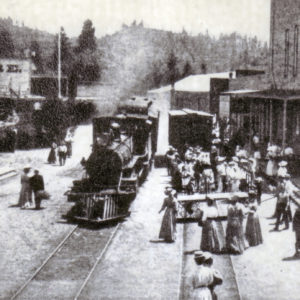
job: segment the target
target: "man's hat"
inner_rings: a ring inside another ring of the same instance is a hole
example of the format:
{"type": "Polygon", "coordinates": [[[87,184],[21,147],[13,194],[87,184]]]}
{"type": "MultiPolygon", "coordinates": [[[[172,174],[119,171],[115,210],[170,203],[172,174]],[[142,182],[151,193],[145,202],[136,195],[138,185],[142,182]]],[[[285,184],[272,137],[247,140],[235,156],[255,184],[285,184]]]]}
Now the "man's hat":
{"type": "Polygon", "coordinates": [[[217,159],[218,162],[222,162],[225,161],[226,158],[224,157],[219,156],[217,159]]]}
{"type": "Polygon", "coordinates": [[[231,158],[233,159],[232,160],[235,162],[239,162],[239,158],[235,156],[231,158]]]}
{"type": "Polygon", "coordinates": [[[26,169],[31,169],[31,167],[28,163],[27,165],[25,165],[23,169],[25,170],[26,169]]]}

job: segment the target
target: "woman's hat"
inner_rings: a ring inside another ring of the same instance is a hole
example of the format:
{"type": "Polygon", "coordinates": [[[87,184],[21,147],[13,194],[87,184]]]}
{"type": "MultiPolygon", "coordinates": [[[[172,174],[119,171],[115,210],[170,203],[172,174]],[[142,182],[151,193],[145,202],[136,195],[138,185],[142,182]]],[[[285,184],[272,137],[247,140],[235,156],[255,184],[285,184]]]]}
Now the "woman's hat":
{"type": "Polygon", "coordinates": [[[195,261],[197,261],[199,263],[204,263],[209,260],[213,258],[212,257],[211,253],[207,252],[199,251],[195,251],[194,253],[194,257],[195,261]]]}
{"type": "Polygon", "coordinates": [[[238,202],[239,201],[239,197],[237,195],[233,195],[231,199],[232,202],[238,202]]]}
{"type": "Polygon", "coordinates": [[[249,161],[245,159],[241,159],[240,162],[240,163],[245,164],[249,163],[247,162],[249,161]]]}
{"type": "Polygon", "coordinates": [[[287,166],[287,162],[285,161],[281,161],[278,165],[281,167],[283,167],[287,166]]]}
{"type": "Polygon", "coordinates": [[[239,162],[239,158],[235,156],[231,158],[233,159],[232,160],[235,162],[239,162]]]}
{"type": "Polygon", "coordinates": [[[218,162],[222,162],[225,161],[226,158],[224,157],[219,156],[217,159],[218,162]]]}
{"type": "Polygon", "coordinates": [[[258,177],[254,179],[256,180],[254,181],[261,182],[263,181],[263,178],[261,177],[258,177]]]}

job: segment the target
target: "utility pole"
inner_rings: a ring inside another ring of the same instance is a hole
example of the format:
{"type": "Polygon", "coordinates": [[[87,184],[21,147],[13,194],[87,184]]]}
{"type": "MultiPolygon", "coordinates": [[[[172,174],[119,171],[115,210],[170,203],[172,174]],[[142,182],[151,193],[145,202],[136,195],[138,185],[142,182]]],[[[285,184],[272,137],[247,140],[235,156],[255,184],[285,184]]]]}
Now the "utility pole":
{"type": "Polygon", "coordinates": [[[61,28],[59,29],[58,40],[58,98],[61,99],[61,28]]]}

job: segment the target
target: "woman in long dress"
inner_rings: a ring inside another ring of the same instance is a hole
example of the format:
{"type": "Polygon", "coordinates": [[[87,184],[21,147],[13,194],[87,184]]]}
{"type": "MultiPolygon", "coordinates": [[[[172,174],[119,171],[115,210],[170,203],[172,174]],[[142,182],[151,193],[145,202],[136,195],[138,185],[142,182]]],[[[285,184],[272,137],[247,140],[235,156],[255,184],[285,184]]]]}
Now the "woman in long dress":
{"type": "Polygon", "coordinates": [[[165,210],[164,216],[163,217],[159,235],[159,238],[164,240],[167,242],[174,242],[176,238],[175,236],[176,234],[176,203],[174,199],[176,195],[176,191],[172,191],[170,192],[166,191],[165,193],[168,197],[165,198],[162,206],[159,212],[159,213],[165,210]]]}
{"type": "Polygon", "coordinates": [[[245,248],[245,242],[243,230],[243,221],[244,213],[242,207],[239,205],[237,205],[238,197],[234,196],[231,201],[231,203],[228,207],[228,218],[226,232],[226,246],[227,250],[231,253],[238,254],[242,254],[245,248]]]}
{"type": "Polygon", "coordinates": [[[212,268],[213,260],[211,254],[207,252],[197,251],[194,254],[194,258],[197,265],[197,269],[191,277],[190,282],[191,282],[192,292],[190,299],[205,300],[214,300],[218,298],[214,292],[214,286],[222,284],[223,280],[221,274],[216,270],[212,268]]]}
{"type": "Polygon", "coordinates": [[[254,198],[250,198],[250,202],[248,206],[248,215],[246,225],[246,230],[245,235],[247,240],[249,244],[249,246],[256,246],[263,243],[263,241],[260,223],[258,214],[257,213],[257,205],[254,198]]]}
{"type": "Polygon", "coordinates": [[[57,146],[56,143],[53,142],[51,146],[51,148],[48,158],[48,162],[49,164],[53,164],[56,163],[56,150],[57,146]]]}
{"type": "Polygon", "coordinates": [[[28,176],[29,170],[30,172],[30,167],[26,167],[24,168],[24,172],[21,176],[21,189],[19,197],[19,201],[18,205],[19,205],[21,209],[24,209],[26,204],[30,202],[31,202],[31,195],[32,191],[30,185],[30,177],[28,176]]]}
{"type": "Polygon", "coordinates": [[[213,200],[209,198],[207,200],[207,207],[203,210],[202,219],[202,233],[200,245],[200,249],[204,251],[208,251],[214,253],[219,253],[221,252],[223,247],[222,240],[219,233],[217,229],[217,225],[215,220],[218,216],[218,212],[215,206],[213,206],[213,200]]]}

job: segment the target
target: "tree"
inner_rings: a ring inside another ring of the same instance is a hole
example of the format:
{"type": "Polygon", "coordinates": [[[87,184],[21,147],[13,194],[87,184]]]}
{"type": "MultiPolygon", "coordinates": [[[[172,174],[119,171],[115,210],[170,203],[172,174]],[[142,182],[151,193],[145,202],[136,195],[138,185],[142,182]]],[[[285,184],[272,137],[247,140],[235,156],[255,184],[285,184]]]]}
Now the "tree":
{"type": "Polygon", "coordinates": [[[66,129],[69,125],[70,121],[69,119],[70,117],[63,102],[54,97],[47,99],[43,105],[40,115],[40,119],[43,125],[44,130],[48,139],[49,144],[55,141],[59,142],[65,137],[66,129]]]}
{"type": "Polygon", "coordinates": [[[189,61],[187,61],[184,66],[182,74],[182,78],[186,77],[192,74],[193,73],[192,70],[191,63],[190,65],[189,61]]]}
{"type": "Polygon", "coordinates": [[[78,39],[78,43],[77,52],[82,52],[88,49],[92,51],[95,51],[97,47],[95,35],[95,29],[91,20],[90,21],[89,19],[85,21],[83,25],[82,31],[78,39]]]}
{"type": "Polygon", "coordinates": [[[168,73],[168,77],[169,81],[173,86],[178,76],[178,72],[177,65],[178,60],[173,51],[171,51],[168,57],[167,61],[168,73]]]}
{"type": "MultiPolygon", "coordinates": [[[[73,55],[69,39],[66,34],[63,27],[61,27],[61,65],[62,73],[66,75],[68,75],[72,67],[73,61],[73,55]]],[[[54,48],[54,52],[53,52],[49,66],[53,71],[57,71],[58,65],[58,35],[55,36],[54,48]]]]}
{"type": "Polygon", "coordinates": [[[0,57],[3,58],[9,58],[14,56],[14,50],[15,50],[14,46],[13,41],[9,32],[9,31],[4,28],[0,28],[0,57]]]}
{"type": "Polygon", "coordinates": [[[77,81],[79,77],[82,81],[94,81],[100,79],[100,67],[98,63],[99,56],[97,52],[97,47],[95,33],[95,28],[90,20],[86,20],[83,25],[82,31],[78,39],[78,45],[76,49],[77,56],[76,63],[77,75],[77,81]]]}
{"type": "Polygon", "coordinates": [[[31,41],[30,50],[31,54],[31,58],[37,69],[38,74],[39,73],[43,73],[44,70],[43,65],[43,61],[41,56],[41,52],[39,43],[35,40],[33,40],[31,41]]]}

